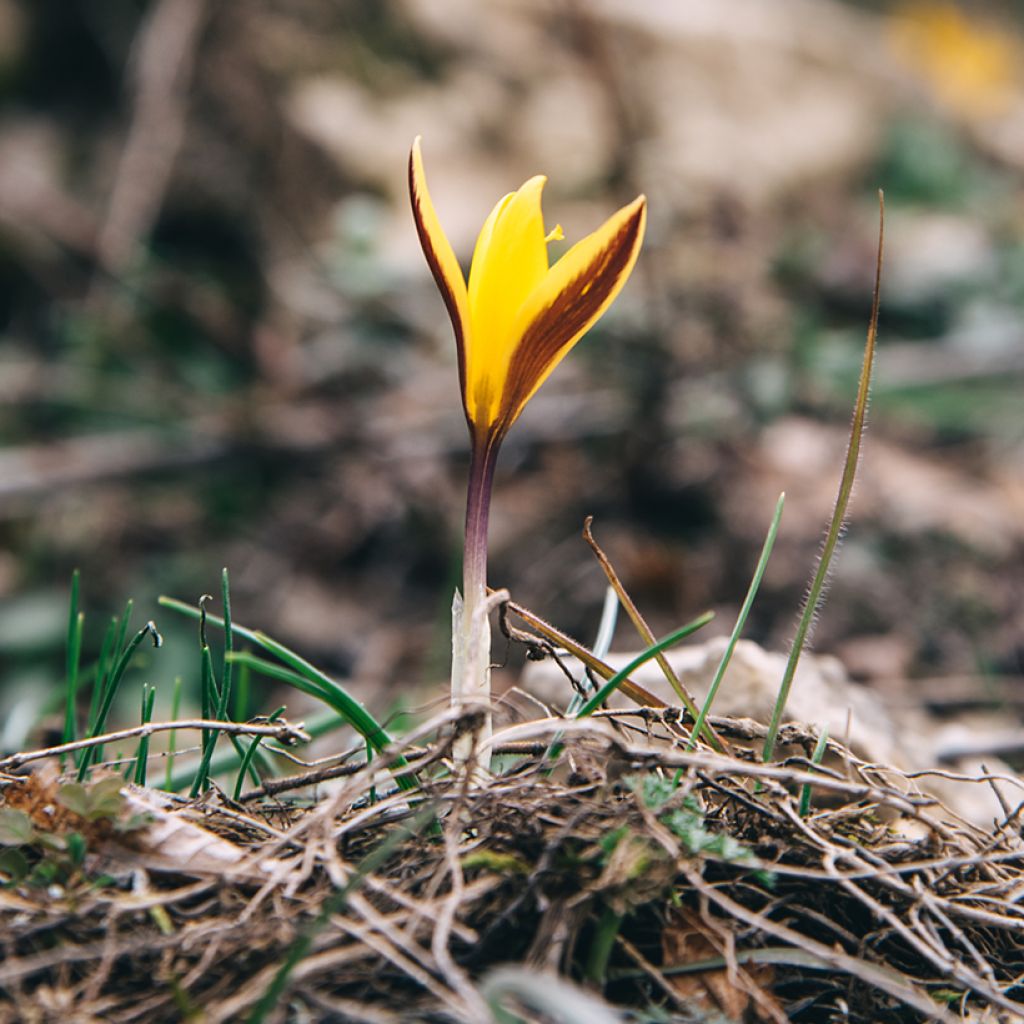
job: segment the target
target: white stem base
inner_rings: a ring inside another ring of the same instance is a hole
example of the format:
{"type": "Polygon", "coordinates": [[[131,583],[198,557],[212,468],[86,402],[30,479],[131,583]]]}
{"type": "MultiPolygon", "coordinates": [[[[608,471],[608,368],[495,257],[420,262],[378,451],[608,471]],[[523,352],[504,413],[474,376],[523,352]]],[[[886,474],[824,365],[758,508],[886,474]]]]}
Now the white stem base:
{"type": "Polygon", "coordinates": [[[456,765],[462,765],[474,758],[476,750],[490,740],[492,729],[491,713],[490,656],[491,639],[489,613],[493,606],[508,597],[505,591],[466,607],[462,595],[456,589],[452,606],[452,671],[451,684],[452,706],[459,711],[473,707],[481,707],[484,712],[484,723],[481,729],[458,736],[453,747],[453,755],[456,765]]]}

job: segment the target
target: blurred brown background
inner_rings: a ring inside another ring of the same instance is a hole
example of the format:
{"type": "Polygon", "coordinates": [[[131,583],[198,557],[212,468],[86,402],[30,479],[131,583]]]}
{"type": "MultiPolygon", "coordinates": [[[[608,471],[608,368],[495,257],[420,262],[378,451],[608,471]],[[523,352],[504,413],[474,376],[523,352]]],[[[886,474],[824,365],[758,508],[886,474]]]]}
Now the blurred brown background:
{"type": "MultiPolygon", "coordinates": [[[[436,697],[447,675],[447,611],[458,570],[466,449],[450,328],[417,246],[404,185],[411,138],[422,133],[428,177],[444,226],[464,260],[493,201],[538,171],[549,175],[545,212],[573,241],[641,190],[650,196],[649,237],[629,289],[532,402],[504,448],[493,508],[491,582],[588,642],[595,632],[605,581],[578,533],[585,514],[657,634],[711,606],[721,633],[732,626],[780,489],[789,493],[779,543],[746,634],[771,647],[786,645],[836,489],[870,303],[879,187],[886,189],[888,242],[877,380],[862,474],[815,647],[841,655],[856,678],[951,708],[981,697],[1017,708],[1024,662],[1024,38],[1016,4],[850,4],[829,0],[239,0],[0,0],[0,705],[2,746],[19,746],[41,714],[60,703],[68,577],[81,567],[89,657],[127,596],[173,640],[132,674],[159,685],[158,718],[176,674],[193,688],[197,665],[191,627],[154,606],[160,592],[194,600],[231,567],[236,620],[271,633],[354,685],[379,711],[436,697]]],[[[622,625],[618,646],[637,646],[622,625]]]]}

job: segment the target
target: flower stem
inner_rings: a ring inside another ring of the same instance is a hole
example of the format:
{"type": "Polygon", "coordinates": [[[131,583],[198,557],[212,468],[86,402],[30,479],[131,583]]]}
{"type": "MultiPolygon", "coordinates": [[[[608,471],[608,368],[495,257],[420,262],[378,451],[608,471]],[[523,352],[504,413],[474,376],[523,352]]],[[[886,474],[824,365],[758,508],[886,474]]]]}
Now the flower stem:
{"type": "Polygon", "coordinates": [[[463,584],[464,600],[467,606],[478,606],[486,594],[487,544],[489,513],[497,449],[487,443],[474,440],[469,472],[464,542],[463,584]]]}
{"type": "MultiPolygon", "coordinates": [[[[474,437],[469,473],[464,541],[463,592],[461,602],[457,595],[453,610],[452,705],[459,708],[472,704],[484,704],[485,726],[475,739],[484,742],[490,737],[490,627],[486,610],[488,520],[494,472],[498,448],[491,439],[474,437]]],[[[471,759],[475,742],[473,734],[458,738],[453,752],[457,762],[471,759]]]]}

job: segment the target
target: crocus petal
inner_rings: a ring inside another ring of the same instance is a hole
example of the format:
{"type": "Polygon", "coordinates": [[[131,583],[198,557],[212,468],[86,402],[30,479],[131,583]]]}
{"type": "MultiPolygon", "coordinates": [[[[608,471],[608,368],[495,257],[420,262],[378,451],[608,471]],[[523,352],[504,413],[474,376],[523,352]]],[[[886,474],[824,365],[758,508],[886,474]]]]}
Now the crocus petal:
{"type": "Polygon", "coordinates": [[[642,242],[646,223],[646,198],[642,196],[616,213],[597,230],[577,243],[549,270],[520,308],[510,334],[517,342],[510,356],[502,393],[500,416],[493,418],[495,434],[503,435],[520,414],[525,405],[560,361],[611,304],[627,280],[634,265],[642,242]]]}
{"type": "Polygon", "coordinates": [[[463,274],[451,245],[442,229],[427,187],[421,152],[421,138],[416,137],[409,158],[409,186],[415,222],[422,249],[448,311],[453,326],[457,346],[460,380],[463,395],[466,395],[466,350],[469,344],[470,320],[468,292],[463,274]]]}
{"type": "Polygon", "coordinates": [[[478,237],[470,271],[468,289],[472,342],[467,347],[466,387],[464,392],[469,420],[478,425],[491,422],[498,413],[509,360],[515,346],[514,326],[520,309],[548,272],[548,258],[540,196],[546,180],[542,175],[530,179],[518,190],[506,196],[493,208],[478,237]]]}

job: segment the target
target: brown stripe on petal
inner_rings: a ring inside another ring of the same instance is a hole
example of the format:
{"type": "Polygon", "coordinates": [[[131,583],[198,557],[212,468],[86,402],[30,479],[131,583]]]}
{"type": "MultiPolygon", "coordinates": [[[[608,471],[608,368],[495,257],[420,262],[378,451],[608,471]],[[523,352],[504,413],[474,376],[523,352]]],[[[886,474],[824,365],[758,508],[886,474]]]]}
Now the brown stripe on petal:
{"type": "Polygon", "coordinates": [[[641,205],[579,275],[575,277],[531,323],[518,344],[509,365],[500,420],[493,431],[501,437],[518,416],[538,381],[572,341],[590,326],[630,266],[644,217],[644,210],[641,205]]]}
{"type": "Polygon", "coordinates": [[[410,196],[415,224],[422,250],[448,312],[453,328],[457,349],[460,390],[465,405],[466,384],[464,327],[456,295],[450,282],[444,272],[431,235],[426,226],[422,205],[423,201],[418,188],[413,153],[409,157],[408,175],[410,196]]]}

